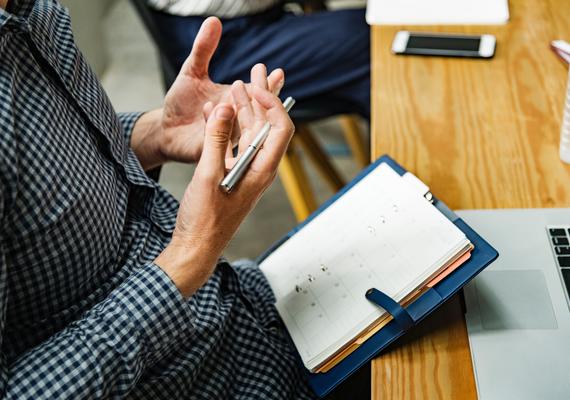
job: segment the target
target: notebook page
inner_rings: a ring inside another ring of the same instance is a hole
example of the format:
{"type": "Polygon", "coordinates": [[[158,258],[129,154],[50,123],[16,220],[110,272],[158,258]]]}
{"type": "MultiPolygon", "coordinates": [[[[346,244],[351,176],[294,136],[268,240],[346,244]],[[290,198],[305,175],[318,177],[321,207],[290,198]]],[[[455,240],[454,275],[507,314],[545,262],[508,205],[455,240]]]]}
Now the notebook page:
{"type": "Polygon", "coordinates": [[[364,294],[371,287],[375,287],[399,301],[431,275],[467,243],[465,235],[420,195],[409,187],[395,171],[386,164],[381,164],[263,261],[260,267],[268,279],[277,299],[276,306],[307,368],[312,369],[361,332],[382,314],[380,309],[365,299],[364,294]]]}

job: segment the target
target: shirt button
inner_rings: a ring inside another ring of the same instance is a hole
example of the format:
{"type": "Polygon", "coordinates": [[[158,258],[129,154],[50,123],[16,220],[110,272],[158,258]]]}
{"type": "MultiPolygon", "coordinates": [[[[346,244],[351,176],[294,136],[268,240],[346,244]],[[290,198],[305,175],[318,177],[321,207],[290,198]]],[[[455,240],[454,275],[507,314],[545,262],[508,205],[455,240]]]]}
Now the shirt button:
{"type": "Polygon", "coordinates": [[[266,330],[267,331],[272,334],[277,334],[281,331],[281,327],[279,322],[277,321],[272,321],[267,324],[265,328],[266,330]]]}

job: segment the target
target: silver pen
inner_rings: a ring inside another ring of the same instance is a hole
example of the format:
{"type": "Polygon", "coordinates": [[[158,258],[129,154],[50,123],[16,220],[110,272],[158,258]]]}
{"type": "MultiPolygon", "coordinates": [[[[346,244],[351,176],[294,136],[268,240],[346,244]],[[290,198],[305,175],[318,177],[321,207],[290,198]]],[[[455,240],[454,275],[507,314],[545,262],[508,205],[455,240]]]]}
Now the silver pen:
{"type": "MultiPolygon", "coordinates": [[[[270,132],[271,126],[268,121],[266,122],[253,141],[244,152],[233,167],[225,177],[220,184],[221,189],[227,193],[229,193],[235,187],[242,177],[258,151],[265,141],[270,132]]],[[[295,101],[292,97],[288,97],[283,103],[285,109],[288,113],[295,103],[295,101]]]]}

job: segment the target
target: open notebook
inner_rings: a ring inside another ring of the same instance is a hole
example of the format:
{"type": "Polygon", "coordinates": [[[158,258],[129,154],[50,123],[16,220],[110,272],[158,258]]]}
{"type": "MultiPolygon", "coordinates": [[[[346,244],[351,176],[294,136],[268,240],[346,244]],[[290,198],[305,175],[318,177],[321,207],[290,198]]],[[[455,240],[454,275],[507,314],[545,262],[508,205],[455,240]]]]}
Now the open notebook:
{"type": "Polygon", "coordinates": [[[417,179],[405,179],[383,162],[352,187],[338,200],[325,209],[265,259],[260,266],[275,293],[277,308],[299,353],[306,368],[312,372],[323,372],[350,353],[352,347],[380,328],[387,319],[387,313],[366,299],[364,294],[370,287],[378,289],[402,304],[409,303],[431,283],[465,260],[473,247],[463,232],[441,214],[424,196],[427,190],[417,179]]]}

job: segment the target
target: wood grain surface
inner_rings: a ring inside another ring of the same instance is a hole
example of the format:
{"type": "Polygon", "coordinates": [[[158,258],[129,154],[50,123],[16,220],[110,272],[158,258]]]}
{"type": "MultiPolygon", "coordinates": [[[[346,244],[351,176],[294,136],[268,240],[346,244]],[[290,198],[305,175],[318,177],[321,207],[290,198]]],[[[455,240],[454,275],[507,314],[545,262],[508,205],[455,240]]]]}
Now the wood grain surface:
{"type": "MultiPolygon", "coordinates": [[[[558,154],[563,102],[566,88],[567,70],[549,48],[550,41],[556,39],[570,40],[570,0],[533,1],[509,0],[511,20],[504,26],[372,27],[372,160],[386,152],[428,184],[434,193],[454,209],[487,208],[570,207],[570,166],[562,163],[558,154]],[[491,60],[446,58],[392,55],[390,49],[395,33],[402,29],[407,30],[464,33],[491,33],[497,37],[496,56],[491,60]]],[[[464,319],[457,297],[374,361],[372,367],[372,393],[374,399],[475,399],[476,391],[464,319]]]]}

